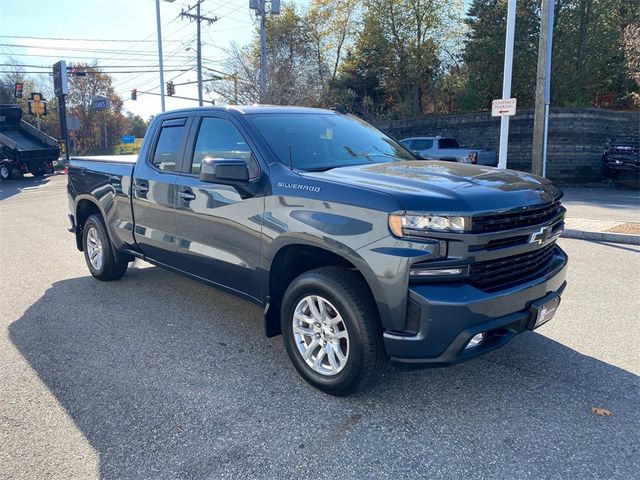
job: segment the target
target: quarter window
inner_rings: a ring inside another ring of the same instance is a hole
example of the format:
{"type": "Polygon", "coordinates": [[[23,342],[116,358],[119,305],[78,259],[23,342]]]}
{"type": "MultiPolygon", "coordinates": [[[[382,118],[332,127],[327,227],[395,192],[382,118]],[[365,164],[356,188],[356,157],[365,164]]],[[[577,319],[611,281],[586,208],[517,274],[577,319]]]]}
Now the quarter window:
{"type": "Polygon", "coordinates": [[[192,174],[199,174],[201,165],[204,159],[242,159],[247,163],[249,171],[250,178],[256,178],[259,173],[259,169],[258,164],[249,147],[241,134],[235,126],[230,121],[218,118],[206,117],[202,119],[195,147],[191,169],[192,174]]]}
{"type": "Polygon", "coordinates": [[[164,171],[175,171],[182,145],[186,135],[186,129],[184,121],[182,125],[170,125],[175,121],[168,121],[169,125],[163,125],[156,146],[152,162],[155,167],[164,171]]]}

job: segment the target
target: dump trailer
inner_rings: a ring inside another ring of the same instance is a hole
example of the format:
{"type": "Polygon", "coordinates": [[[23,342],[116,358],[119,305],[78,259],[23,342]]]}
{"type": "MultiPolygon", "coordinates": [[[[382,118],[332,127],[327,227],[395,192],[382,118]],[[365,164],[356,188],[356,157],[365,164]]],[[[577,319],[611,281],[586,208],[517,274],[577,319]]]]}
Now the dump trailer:
{"type": "Polygon", "coordinates": [[[19,178],[25,173],[31,173],[35,178],[53,172],[53,161],[58,159],[60,152],[57,140],[42,132],[22,119],[22,108],[17,105],[0,105],[0,177],[4,180],[11,178],[19,178]]]}

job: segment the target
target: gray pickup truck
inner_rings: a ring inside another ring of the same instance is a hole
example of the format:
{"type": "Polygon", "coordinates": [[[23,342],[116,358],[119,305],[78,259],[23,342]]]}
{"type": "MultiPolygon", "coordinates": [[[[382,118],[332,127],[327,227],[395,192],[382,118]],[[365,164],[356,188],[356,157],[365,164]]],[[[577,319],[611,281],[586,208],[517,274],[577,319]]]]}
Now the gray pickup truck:
{"type": "Polygon", "coordinates": [[[106,157],[72,158],[68,171],[69,227],[92,275],[103,282],[123,278],[129,262],[137,258],[234,293],[263,307],[266,336],[282,335],[288,355],[302,377],[317,388],[339,396],[363,388],[379,376],[387,360],[423,365],[445,365],[467,360],[503,346],[517,334],[535,329],[552,318],[566,284],[567,256],[555,242],[563,231],[565,211],[560,202],[562,193],[547,180],[527,174],[471,165],[422,161],[393,140],[360,119],[333,111],[293,107],[235,106],[180,110],[157,115],[150,125],[138,159],[106,157]]]}
{"type": "Polygon", "coordinates": [[[457,140],[453,138],[436,136],[437,137],[416,137],[406,138],[400,141],[401,144],[423,159],[449,161],[474,164],[494,167],[498,165],[498,160],[496,150],[465,147],[458,144],[457,140]]]}

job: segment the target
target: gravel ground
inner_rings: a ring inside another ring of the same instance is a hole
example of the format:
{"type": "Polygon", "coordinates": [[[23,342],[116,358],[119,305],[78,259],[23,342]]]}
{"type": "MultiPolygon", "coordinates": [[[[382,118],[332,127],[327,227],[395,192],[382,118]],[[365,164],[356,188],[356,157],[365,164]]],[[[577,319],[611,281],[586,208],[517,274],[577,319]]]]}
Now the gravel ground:
{"type": "Polygon", "coordinates": [[[319,393],[301,381],[289,363],[280,338],[264,339],[260,308],[177,275],[136,262],[121,282],[100,283],[91,278],[66,226],[66,177],[58,175],[40,180],[29,178],[0,184],[0,478],[32,479],[53,478],[356,478],[550,478],[587,479],[636,478],[640,466],[639,323],[640,250],[636,247],[562,239],[560,243],[570,255],[569,285],[556,318],[535,332],[522,334],[504,348],[478,359],[449,368],[412,370],[390,367],[377,387],[357,396],[339,399],[319,393]],[[607,408],[614,415],[603,417],[592,414],[592,407],[607,408]]]}

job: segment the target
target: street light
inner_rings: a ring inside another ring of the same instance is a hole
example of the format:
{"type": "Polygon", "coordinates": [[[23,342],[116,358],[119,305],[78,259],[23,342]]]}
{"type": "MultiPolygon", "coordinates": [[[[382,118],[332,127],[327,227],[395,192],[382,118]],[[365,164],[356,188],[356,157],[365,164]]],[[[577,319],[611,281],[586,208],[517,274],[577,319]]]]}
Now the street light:
{"type": "MultiPolygon", "coordinates": [[[[156,0],[156,9],[157,31],[158,53],[159,60],[160,82],[161,106],[161,111],[165,113],[165,106],[164,83],[163,65],[162,42],[161,27],[160,4],[160,0],[156,0]]],[[[176,0],[163,0],[168,3],[172,3],[176,0]]]]}

